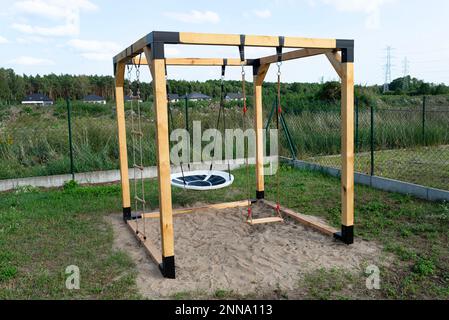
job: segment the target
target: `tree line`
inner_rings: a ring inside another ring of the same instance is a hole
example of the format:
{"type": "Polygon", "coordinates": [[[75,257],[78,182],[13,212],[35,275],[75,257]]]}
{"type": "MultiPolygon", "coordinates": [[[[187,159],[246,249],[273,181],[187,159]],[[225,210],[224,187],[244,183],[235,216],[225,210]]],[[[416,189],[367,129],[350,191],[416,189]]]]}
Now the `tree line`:
{"type": "MultiPolygon", "coordinates": [[[[82,100],[86,95],[93,94],[101,96],[110,101],[114,100],[115,88],[113,76],[53,74],[43,75],[18,75],[11,69],[0,68],[0,104],[10,104],[20,102],[27,94],[40,93],[48,95],[53,100],[63,99],[67,96],[75,100],[82,100]]],[[[300,105],[308,102],[337,102],[340,98],[340,82],[327,82],[325,83],[282,83],[281,92],[286,105],[300,105]]],[[[388,94],[405,95],[426,95],[449,94],[449,87],[443,84],[437,84],[427,83],[421,80],[409,76],[393,80],[388,94]]],[[[200,92],[217,99],[220,97],[220,80],[209,80],[204,82],[179,80],[168,80],[168,92],[182,95],[194,92],[200,92]]],[[[130,90],[135,94],[139,88],[142,100],[152,100],[152,84],[143,82],[139,84],[135,81],[131,82],[125,80],[125,94],[128,94],[130,90]]],[[[356,86],[356,96],[369,103],[370,97],[383,94],[383,86],[373,85],[375,86],[356,86]]],[[[238,81],[224,81],[224,92],[231,93],[242,92],[242,83],[238,81]]],[[[277,91],[275,83],[266,82],[264,86],[264,98],[275,99],[277,91]]],[[[245,90],[250,98],[252,92],[252,83],[247,81],[245,90]]]]}

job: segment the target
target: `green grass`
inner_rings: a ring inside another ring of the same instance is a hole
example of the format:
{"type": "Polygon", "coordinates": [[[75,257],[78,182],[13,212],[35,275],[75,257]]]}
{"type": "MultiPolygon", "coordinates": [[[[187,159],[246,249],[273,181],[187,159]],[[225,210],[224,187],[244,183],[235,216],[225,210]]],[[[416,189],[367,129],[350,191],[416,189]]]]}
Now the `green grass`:
{"type": "MultiPolygon", "coordinates": [[[[449,145],[441,145],[443,146],[423,147],[418,147],[406,149],[377,151],[374,154],[375,161],[374,174],[379,176],[409,182],[446,190],[449,188],[449,145]]],[[[333,155],[329,156],[313,157],[307,160],[321,165],[339,168],[341,167],[341,155],[333,155]]],[[[355,159],[355,171],[370,174],[370,153],[357,153],[355,159]]]]}
{"type": "MultiPolygon", "coordinates": [[[[127,254],[112,249],[113,236],[111,227],[104,218],[112,212],[120,213],[120,189],[119,185],[89,186],[80,187],[72,184],[63,189],[39,190],[32,188],[23,188],[18,191],[0,194],[0,298],[9,299],[17,298],[62,299],[83,298],[110,299],[139,298],[135,282],[135,267],[127,254]],[[65,289],[65,267],[73,264],[79,266],[81,271],[81,289],[73,291],[65,289]]],[[[431,203],[396,194],[382,192],[361,186],[356,186],[356,234],[358,238],[380,242],[395,258],[393,263],[381,269],[381,292],[368,292],[363,289],[364,283],[363,270],[358,274],[348,274],[338,270],[317,271],[298,283],[298,294],[303,297],[328,299],[367,298],[413,299],[424,298],[449,299],[449,293],[449,231],[449,204],[431,203]],[[348,290],[346,282],[354,285],[355,290],[348,290]]],[[[340,208],[340,187],[338,179],[315,172],[302,171],[288,167],[281,167],[282,204],[301,212],[323,217],[335,226],[339,226],[340,208]]],[[[174,206],[190,205],[196,202],[219,202],[236,200],[244,198],[246,182],[245,170],[237,170],[235,183],[229,188],[203,193],[174,188],[173,193],[174,206]]],[[[147,199],[153,208],[158,206],[157,188],[155,180],[146,181],[147,199]]],[[[266,190],[268,199],[275,199],[275,177],[267,177],[266,190]]],[[[208,298],[233,297],[231,292],[225,290],[216,292],[208,298]]],[[[181,291],[172,298],[195,298],[198,294],[181,291]]],[[[290,296],[273,288],[273,298],[286,298],[290,296]]]]}

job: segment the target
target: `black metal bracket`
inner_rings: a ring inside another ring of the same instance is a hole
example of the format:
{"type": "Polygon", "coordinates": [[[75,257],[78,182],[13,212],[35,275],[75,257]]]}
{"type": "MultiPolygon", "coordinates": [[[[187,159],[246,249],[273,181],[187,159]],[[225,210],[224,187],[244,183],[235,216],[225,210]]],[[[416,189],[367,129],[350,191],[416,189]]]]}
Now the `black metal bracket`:
{"type": "Polygon", "coordinates": [[[348,226],[342,225],[341,228],[341,232],[338,232],[334,234],[334,238],[348,245],[351,244],[353,244],[354,240],[354,226],[348,226]]]}
{"type": "Polygon", "coordinates": [[[131,208],[129,207],[125,207],[127,208],[123,208],[123,220],[128,221],[126,220],[131,220],[131,208]]]}
{"type": "Polygon", "coordinates": [[[336,41],[336,45],[337,49],[340,49],[342,53],[342,63],[353,63],[354,61],[354,40],[338,39],[336,41]]]}
{"type": "Polygon", "coordinates": [[[243,34],[241,34],[240,37],[239,54],[240,52],[240,61],[242,61],[242,63],[245,59],[245,51],[244,53],[245,45],[245,35],[243,34]]]}
{"type": "Polygon", "coordinates": [[[251,60],[251,62],[249,64],[253,66],[253,75],[256,76],[257,76],[260,68],[260,59],[253,59],[255,60],[251,60]]]}
{"type": "Polygon", "coordinates": [[[162,262],[159,266],[159,268],[162,274],[165,278],[174,279],[176,278],[175,265],[175,260],[174,256],[171,256],[167,257],[162,257],[162,262]]]}
{"type": "Polygon", "coordinates": [[[264,199],[264,191],[260,191],[256,190],[256,199],[261,200],[259,199],[264,199]]]}
{"type": "Polygon", "coordinates": [[[282,36],[279,36],[279,45],[280,46],[276,47],[277,57],[277,62],[282,62],[282,50],[284,46],[285,40],[286,39],[282,36]]]}
{"type": "Polygon", "coordinates": [[[225,73],[226,67],[228,63],[228,59],[224,58],[223,61],[222,70],[221,68],[222,72],[221,70],[221,76],[224,77],[225,75],[225,73]]]}

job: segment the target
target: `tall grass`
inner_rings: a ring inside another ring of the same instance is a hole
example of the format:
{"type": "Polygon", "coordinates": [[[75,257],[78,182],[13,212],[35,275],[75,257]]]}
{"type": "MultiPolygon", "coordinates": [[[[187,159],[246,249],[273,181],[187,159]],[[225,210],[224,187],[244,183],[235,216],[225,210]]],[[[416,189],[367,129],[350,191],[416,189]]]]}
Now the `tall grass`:
{"type": "MultiPolygon", "coordinates": [[[[64,102],[53,107],[14,107],[9,109],[7,115],[3,109],[0,125],[0,179],[41,175],[69,173],[69,150],[67,126],[67,115],[64,102]]],[[[118,168],[118,152],[117,129],[113,104],[101,105],[88,105],[81,103],[73,103],[73,133],[75,168],[76,172],[113,169],[118,168]]],[[[416,103],[413,108],[400,109],[393,106],[394,111],[383,106],[375,110],[375,150],[406,148],[425,145],[440,145],[449,144],[449,110],[440,104],[436,106],[430,106],[426,113],[425,126],[425,135],[422,134],[422,111],[416,103]]],[[[299,109],[293,112],[286,108],[285,118],[297,151],[297,157],[302,159],[324,155],[332,155],[339,154],[341,148],[340,111],[337,104],[317,104],[316,108],[299,109]]],[[[142,103],[144,141],[143,142],[144,165],[154,165],[156,151],[154,118],[151,103],[142,103]]],[[[193,121],[201,121],[202,129],[215,128],[218,114],[218,103],[208,104],[190,104],[189,127],[192,131],[193,121]]],[[[242,114],[241,105],[229,102],[226,106],[226,128],[253,128],[253,110],[250,106],[246,121],[242,114]]],[[[362,107],[359,112],[358,140],[356,146],[358,153],[370,150],[370,110],[362,107]]],[[[185,128],[185,123],[183,102],[172,106],[172,128],[185,128]]],[[[132,146],[130,133],[130,103],[125,105],[127,122],[128,155],[131,164],[132,154],[132,146]]],[[[281,132],[281,154],[291,156],[285,135],[281,132]]],[[[266,99],[264,119],[266,119],[272,103],[266,99]]],[[[275,127],[273,118],[271,128],[275,127]]]]}

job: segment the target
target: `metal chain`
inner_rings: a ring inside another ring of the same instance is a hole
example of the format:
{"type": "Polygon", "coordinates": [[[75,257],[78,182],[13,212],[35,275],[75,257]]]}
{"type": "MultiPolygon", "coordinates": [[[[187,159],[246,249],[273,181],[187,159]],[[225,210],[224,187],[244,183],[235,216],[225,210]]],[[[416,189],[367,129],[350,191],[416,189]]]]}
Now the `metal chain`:
{"type": "MultiPolygon", "coordinates": [[[[277,64],[278,69],[277,74],[277,102],[278,104],[276,110],[276,124],[278,143],[278,150],[279,150],[280,140],[279,135],[280,137],[279,128],[279,123],[282,110],[281,105],[281,93],[280,89],[281,85],[281,68],[282,62],[278,61],[277,64]]],[[[280,211],[280,176],[279,178],[280,172],[280,159],[279,152],[278,153],[278,167],[276,173],[276,211],[278,216],[282,218],[280,211]]]]}

